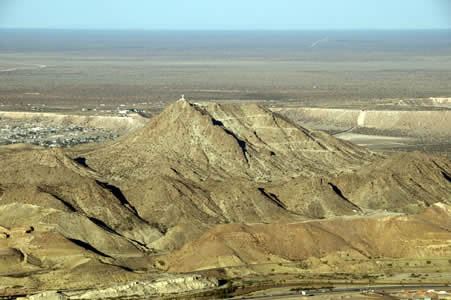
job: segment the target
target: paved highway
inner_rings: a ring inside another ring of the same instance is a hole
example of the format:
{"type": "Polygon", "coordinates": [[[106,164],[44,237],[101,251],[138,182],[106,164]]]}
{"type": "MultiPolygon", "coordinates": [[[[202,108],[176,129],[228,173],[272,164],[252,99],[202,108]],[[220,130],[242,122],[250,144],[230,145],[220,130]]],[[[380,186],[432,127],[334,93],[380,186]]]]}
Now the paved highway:
{"type": "MultiPolygon", "coordinates": [[[[401,285],[379,286],[365,286],[349,288],[316,289],[305,291],[307,295],[317,296],[318,295],[325,295],[335,293],[356,293],[366,291],[372,291],[376,292],[389,291],[387,290],[393,291],[406,289],[413,290],[418,290],[441,289],[450,290],[451,286],[442,284],[440,285],[401,285]]],[[[301,296],[300,292],[289,292],[291,293],[270,294],[266,295],[252,296],[246,296],[230,298],[228,299],[239,300],[257,300],[261,299],[268,300],[283,299],[287,299],[301,296]]]]}

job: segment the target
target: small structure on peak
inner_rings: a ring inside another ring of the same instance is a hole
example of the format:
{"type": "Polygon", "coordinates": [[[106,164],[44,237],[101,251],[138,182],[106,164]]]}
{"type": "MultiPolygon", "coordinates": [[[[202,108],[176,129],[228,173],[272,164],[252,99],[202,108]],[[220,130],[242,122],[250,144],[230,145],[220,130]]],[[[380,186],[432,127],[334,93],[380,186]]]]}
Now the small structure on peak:
{"type": "Polygon", "coordinates": [[[182,94],[179,100],[186,100],[184,96],[184,94],[182,94]]]}

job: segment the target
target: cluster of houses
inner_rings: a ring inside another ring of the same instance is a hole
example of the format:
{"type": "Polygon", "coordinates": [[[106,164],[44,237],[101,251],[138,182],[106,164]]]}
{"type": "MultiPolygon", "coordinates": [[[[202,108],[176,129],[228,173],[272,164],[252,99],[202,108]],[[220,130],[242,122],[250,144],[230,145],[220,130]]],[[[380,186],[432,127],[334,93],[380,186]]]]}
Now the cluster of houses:
{"type": "Polygon", "coordinates": [[[428,289],[430,290],[405,290],[399,293],[394,294],[390,294],[390,295],[399,299],[418,299],[431,300],[436,299],[445,300],[451,300],[451,293],[448,291],[437,291],[433,289],[428,289]]]}
{"type": "Polygon", "coordinates": [[[73,125],[63,126],[58,126],[54,125],[46,127],[40,126],[36,123],[31,121],[29,122],[1,119],[0,120],[0,145],[16,144],[20,143],[31,144],[46,147],[69,147],[81,144],[93,142],[102,142],[108,139],[112,140],[116,139],[119,135],[113,131],[99,128],[85,128],[73,125]]]}

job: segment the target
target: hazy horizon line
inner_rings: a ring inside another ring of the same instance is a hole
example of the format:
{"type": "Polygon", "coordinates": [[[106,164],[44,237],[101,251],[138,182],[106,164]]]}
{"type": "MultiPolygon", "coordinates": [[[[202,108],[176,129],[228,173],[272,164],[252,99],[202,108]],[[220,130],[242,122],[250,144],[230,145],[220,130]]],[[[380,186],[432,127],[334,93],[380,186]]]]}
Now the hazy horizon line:
{"type": "Polygon", "coordinates": [[[240,32],[253,32],[257,31],[268,32],[289,32],[312,31],[447,31],[451,30],[451,27],[423,28],[360,28],[359,29],[353,28],[327,28],[283,29],[256,28],[254,29],[228,29],[224,28],[210,29],[200,29],[192,28],[188,29],[184,28],[176,29],[178,28],[169,29],[171,28],[91,28],[49,27],[0,27],[0,30],[50,30],[61,31],[65,30],[74,31],[155,31],[159,31],[190,32],[240,32]]]}

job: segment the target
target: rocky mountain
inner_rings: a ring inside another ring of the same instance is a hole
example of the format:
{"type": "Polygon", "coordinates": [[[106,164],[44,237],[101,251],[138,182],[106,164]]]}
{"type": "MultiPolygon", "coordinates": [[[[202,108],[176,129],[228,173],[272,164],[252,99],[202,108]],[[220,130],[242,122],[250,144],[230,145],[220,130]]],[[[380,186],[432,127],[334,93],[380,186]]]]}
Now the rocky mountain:
{"type": "Polygon", "coordinates": [[[318,131],[307,130],[259,105],[238,106],[209,103],[196,103],[180,100],[149,121],[146,126],[113,142],[68,149],[48,149],[15,145],[0,148],[0,290],[23,292],[23,286],[44,290],[55,286],[74,288],[129,281],[155,270],[155,266],[171,271],[185,271],[268,261],[280,263],[314,257],[349,255],[365,259],[375,256],[408,257],[449,255],[449,210],[451,190],[451,162],[445,158],[418,153],[387,155],[376,154],[318,131]],[[91,275],[82,280],[77,278],[88,271],[91,275]],[[155,257],[163,254],[164,267],[155,257]]]}
{"type": "Polygon", "coordinates": [[[398,153],[391,156],[384,160],[357,171],[351,174],[347,174],[340,176],[333,180],[334,184],[340,189],[345,197],[360,207],[372,209],[384,209],[390,211],[413,213],[420,212],[434,203],[441,202],[451,204],[451,162],[444,157],[430,155],[418,152],[411,153],[398,153]]]}
{"type": "Polygon", "coordinates": [[[283,180],[290,177],[336,174],[360,166],[373,157],[363,149],[320,132],[313,132],[298,126],[289,120],[259,105],[246,105],[240,106],[209,103],[205,104],[191,103],[185,100],[179,100],[149,122],[146,127],[106,148],[88,155],[88,165],[114,179],[124,179],[131,178],[138,179],[147,178],[149,174],[157,173],[172,176],[176,173],[194,181],[219,180],[232,177],[238,177],[257,182],[265,182],[283,180]]]}
{"type": "MultiPolygon", "coordinates": [[[[287,182],[294,178],[318,175],[328,177],[358,168],[374,160],[375,156],[361,148],[319,132],[313,132],[301,127],[261,106],[255,105],[238,106],[214,104],[195,104],[181,99],[150,121],[146,127],[102,149],[83,154],[88,166],[119,187],[126,198],[146,221],[167,229],[166,236],[151,245],[158,249],[173,249],[181,246],[215,224],[235,222],[241,223],[272,222],[283,220],[290,222],[303,219],[310,214],[290,209],[273,194],[266,191],[266,187],[270,184],[287,182]]],[[[327,205],[330,215],[355,214],[355,206],[339,196],[330,187],[329,192],[336,199],[333,205],[327,205]]],[[[312,207],[322,205],[313,203],[312,207]]]]}
{"type": "Polygon", "coordinates": [[[13,204],[28,204],[50,209],[54,209],[67,213],[75,213],[87,218],[91,222],[106,230],[121,236],[138,245],[148,244],[162,235],[155,227],[150,225],[137,214],[135,209],[130,205],[117,188],[101,181],[93,171],[68,157],[61,149],[40,150],[6,153],[2,154],[0,165],[2,171],[0,175],[0,205],[13,204]]]}
{"type": "Polygon", "coordinates": [[[361,148],[318,131],[312,131],[298,126],[289,120],[258,105],[246,105],[240,106],[209,103],[191,103],[181,99],[153,119],[142,129],[106,147],[83,154],[87,164],[109,181],[120,187],[125,197],[145,220],[167,230],[166,235],[151,246],[160,249],[173,249],[196,237],[212,225],[224,223],[247,223],[301,220],[305,218],[322,218],[340,215],[360,215],[364,210],[387,209],[392,211],[414,213],[431,204],[440,201],[449,202],[450,184],[442,174],[449,174],[450,166],[445,158],[431,158],[429,163],[419,154],[404,154],[399,157],[384,157],[373,154],[361,148]],[[423,174],[439,174],[428,178],[421,177],[416,169],[422,169],[423,174]],[[408,163],[410,169],[403,169],[401,159],[408,163]],[[381,182],[371,180],[377,177],[381,182]],[[426,205],[423,199],[429,199],[426,205]]]}
{"type": "Polygon", "coordinates": [[[358,217],[344,217],[327,220],[315,220],[292,224],[237,224],[219,225],[205,233],[197,240],[187,244],[179,250],[167,256],[165,265],[173,272],[182,272],[231,266],[244,266],[250,264],[259,264],[297,262],[311,258],[327,258],[332,268],[334,260],[352,260],[362,259],[366,260],[376,257],[405,258],[434,257],[449,257],[451,253],[451,233],[448,228],[451,224],[451,206],[436,204],[427,209],[423,214],[410,216],[358,217]],[[432,215],[441,220],[446,220],[444,224],[431,220],[426,222],[424,217],[432,215]]]}
{"type": "Polygon", "coordinates": [[[440,202],[451,204],[451,165],[449,160],[444,157],[431,155],[418,152],[411,153],[400,153],[394,154],[384,159],[377,159],[372,163],[352,172],[346,172],[339,175],[328,177],[298,177],[281,184],[270,185],[266,190],[277,197],[290,210],[314,218],[322,218],[337,215],[344,215],[351,209],[355,211],[382,210],[412,214],[420,212],[435,203],[440,202]]]}

